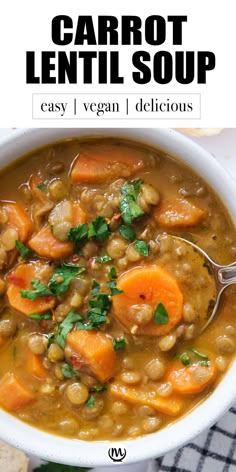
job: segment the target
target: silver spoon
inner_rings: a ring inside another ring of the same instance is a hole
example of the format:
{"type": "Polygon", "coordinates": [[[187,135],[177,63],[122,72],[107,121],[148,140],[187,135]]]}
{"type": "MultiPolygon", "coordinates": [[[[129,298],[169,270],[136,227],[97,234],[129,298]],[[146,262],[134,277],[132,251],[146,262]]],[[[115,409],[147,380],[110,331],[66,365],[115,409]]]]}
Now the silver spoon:
{"type": "Polygon", "coordinates": [[[206,261],[209,268],[214,279],[216,288],[216,299],[214,307],[211,314],[206,323],[201,330],[201,332],[205,330],[213,320],[216,317],[220,303],[222,294],[226,288],[233,284],[236,284],[236,262],[229,265],[223,266],[225,265],[220,265],[213,261],[205,251],[195,244],[188,240],[184,238],[172,235],[173,238],[181,241],[191,246],[197,252],[201,254],[206,261]]]}

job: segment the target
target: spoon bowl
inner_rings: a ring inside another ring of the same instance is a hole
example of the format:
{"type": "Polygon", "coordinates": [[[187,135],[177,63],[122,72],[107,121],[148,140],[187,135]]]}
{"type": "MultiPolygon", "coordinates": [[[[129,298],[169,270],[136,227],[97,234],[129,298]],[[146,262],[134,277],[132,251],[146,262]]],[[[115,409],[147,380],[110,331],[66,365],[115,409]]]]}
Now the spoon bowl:
{"type": "Polygon", "coordinates": [[[204,262],[207,266],[208,269],[214,280],[216,289],[216,297],[215,302],[209,315],[208,311],[208,317],[206,323],[200,328],[202,333],[210,324],[214,320],[217,315],[221,300],[221,297],[225,289],[231,285],[236,283],[236,261],[229,265],[221,265],[212,260],[208,254],[196,244],[184,238],[177,236],[172,236],[173,239],[182,241],[184,243],[191,246],[204,260],[204,262]]]}

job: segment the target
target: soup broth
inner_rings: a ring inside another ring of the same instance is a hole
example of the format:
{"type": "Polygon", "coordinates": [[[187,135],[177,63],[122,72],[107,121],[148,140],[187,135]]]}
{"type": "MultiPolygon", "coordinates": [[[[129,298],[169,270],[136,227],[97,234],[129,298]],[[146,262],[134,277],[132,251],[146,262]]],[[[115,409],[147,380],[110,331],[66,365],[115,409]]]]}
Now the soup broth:
{"type": "Polygon", "coordinates": [[[38,428],[63,436],[85,440],[101,440],[130,439],[157,431],[184,415],[211,393],[234,358],[236,346],[236,293],[233,287],[226,289],[217,319],[201,334],[201,327],[209,315],[216,297],[214,281],[204,261],[187,245],[173,236],[181,236],[194,242],[219,264],[229,264],[235,260],[236,246],[235,228],[223,204],[213,190],[193,170],[182,165],[175,159],[149,147],[114,139],[72,139],[39,149],[20,159],[1,171],[0,201],[0,406],[20,419],[38,428]]]}

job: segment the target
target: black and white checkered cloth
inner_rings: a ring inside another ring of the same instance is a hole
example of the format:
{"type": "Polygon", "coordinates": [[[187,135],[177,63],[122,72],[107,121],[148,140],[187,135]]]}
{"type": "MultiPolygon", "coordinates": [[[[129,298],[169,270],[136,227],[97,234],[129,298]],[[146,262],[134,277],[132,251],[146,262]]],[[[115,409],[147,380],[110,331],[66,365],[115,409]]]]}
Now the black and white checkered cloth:
{"type": "Polygon", "coordinates": [[[170,453],[160,458],[156,459],[151,468],[153,472],[232,472],[236,471],[236,405],[229,410],[221,420],[210,429],[196,437],[194,441],[181,448],[170,453]]]}

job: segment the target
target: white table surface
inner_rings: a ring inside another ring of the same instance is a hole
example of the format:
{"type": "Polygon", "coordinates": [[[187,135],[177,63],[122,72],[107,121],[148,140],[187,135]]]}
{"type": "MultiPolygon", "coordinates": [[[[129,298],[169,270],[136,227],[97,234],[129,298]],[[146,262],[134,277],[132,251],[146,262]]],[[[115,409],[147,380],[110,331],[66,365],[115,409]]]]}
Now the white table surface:
{"type": "MultiPolygon", "coordinates": [[[[194,138],[190,138],[192,139],[212,154],[230,174],[236,181],[236,129],[226,129],[218,135],[214,136],[194,138]]],[[[152,468],[152,463],[145,462],[139,465],[129,466],[123,466],[118,469],[124,472],[151,472],[152,468]]],[[[0,128],[0,141],[3,136],[8,135],[15,130],[11,128],[0,128]]],[[[38,465],[42,462],[37,458],[31,456],[30,463],[30,467],[29,472],[32,471],[34,466],[38,465]]],[[[109,472],[111,469],[114,470],[114,468],[107,468],[103,469],[98,467],[95,472],[109,472]]]]}

